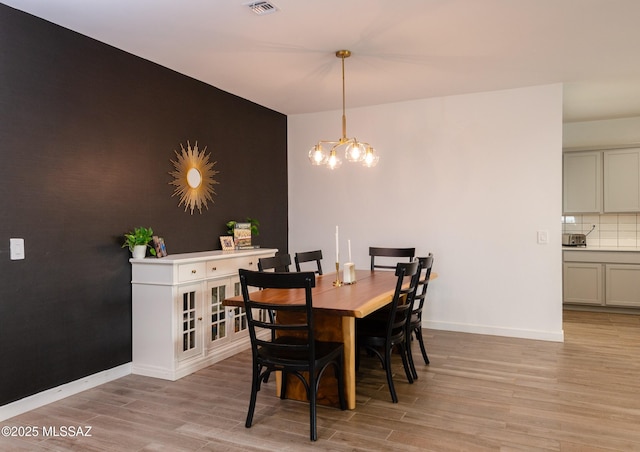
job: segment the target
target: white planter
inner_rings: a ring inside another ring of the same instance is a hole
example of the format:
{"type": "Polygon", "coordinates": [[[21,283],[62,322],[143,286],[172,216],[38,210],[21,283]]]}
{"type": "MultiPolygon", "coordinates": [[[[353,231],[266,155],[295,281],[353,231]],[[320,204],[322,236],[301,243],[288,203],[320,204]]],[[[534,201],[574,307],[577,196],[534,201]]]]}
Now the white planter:
{"type": "Polygon", "coordinates": [[[133,250],[132,253],[132,257],[137,259],[141,259],[145,258],[146,254],[146,250],[147,246],[145,245],[136,245],[133,250]]]}

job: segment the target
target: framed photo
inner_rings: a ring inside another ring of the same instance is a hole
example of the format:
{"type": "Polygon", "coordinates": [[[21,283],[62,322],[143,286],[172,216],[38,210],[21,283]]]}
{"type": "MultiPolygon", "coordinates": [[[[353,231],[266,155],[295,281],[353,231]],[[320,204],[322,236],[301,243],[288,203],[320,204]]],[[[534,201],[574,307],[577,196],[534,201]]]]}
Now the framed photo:
{"type": "Polygon", "coordinates": [[[234,227],[234,241],[236,246],[240,249],[244,247],[251,248],[251,224],[247,222],[237,222],[234,227]]]}
{"type": "Polygon", "coordinates": [[[160,258],[168,255],[167,252],[165,243],[163,237],[153,236],[153,245],[156,252],[156,257],[160,258]]]}
{"type": "Polygon", "coordinates": [[[223,251],[235,250],[234,237],[232,236],[220,236],[220,241],[222,248],[223,251]]]}

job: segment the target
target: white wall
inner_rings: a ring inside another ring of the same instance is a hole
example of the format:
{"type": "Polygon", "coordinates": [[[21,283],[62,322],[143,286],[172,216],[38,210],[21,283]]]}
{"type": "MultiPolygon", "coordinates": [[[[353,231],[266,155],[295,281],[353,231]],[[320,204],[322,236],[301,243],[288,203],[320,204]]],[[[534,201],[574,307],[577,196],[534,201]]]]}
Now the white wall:
{"type": "Polygon", "coordinates": [[[346,239],[352,240],[353,260],[358,268],[369,268],[368,246],[415,246],[419,256],[433,251],[438,279],[429,287],[428,327],[432,328],[562,341],[561,266],[561,197],[562,89],[561,84],[421,100],[348,110],[348,135],[372,143],[382,155],[379,165],[374,170],[347,163],[335,171],[310,166],[306,153],[318,139],[338,139],[341,131],[341,111],[288,116],[289,138],[289,249],[291,253],[320,248],[325,254],[323,265],[328,270],[333,267],[335,258],[334,225],[340,225],[342,257],[347,255],[346,239]],[[550,244],[542,246],[536,243],[537,230],[549,231],[550,244]]]}

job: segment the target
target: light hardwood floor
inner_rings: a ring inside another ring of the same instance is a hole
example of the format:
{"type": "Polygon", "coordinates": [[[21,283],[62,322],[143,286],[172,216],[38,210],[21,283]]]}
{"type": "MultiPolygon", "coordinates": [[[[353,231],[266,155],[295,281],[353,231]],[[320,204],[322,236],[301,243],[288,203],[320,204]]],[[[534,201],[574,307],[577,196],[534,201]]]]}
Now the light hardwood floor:
{"type": "Polygon", "coordinates": [[[357,410],[345,411],[321,407],[318,414],[319,438],[316,444],[308,440],[308,405],[274,397],[274,378],[260,391],[253,428],[244,428],[250,386],[249,351],[174,382],[131,375],[0,423],[4,426],[91,426],[90,437],[0,438],[0,450],[149,451],[298,451],[303,450],[370,451],[486,451],[563,451],[640,450],[640,316],[565,311],[565,343],[557,343],[429,330],[425,330],[432,365],[424,366],[418,353],[414,353],[420,378],[412,385],[407,384],[398,358],[395,364],[395,380],[400,402],[392,405],[383,373],[374,361],[363,357],[358,377],[357,410]]]}

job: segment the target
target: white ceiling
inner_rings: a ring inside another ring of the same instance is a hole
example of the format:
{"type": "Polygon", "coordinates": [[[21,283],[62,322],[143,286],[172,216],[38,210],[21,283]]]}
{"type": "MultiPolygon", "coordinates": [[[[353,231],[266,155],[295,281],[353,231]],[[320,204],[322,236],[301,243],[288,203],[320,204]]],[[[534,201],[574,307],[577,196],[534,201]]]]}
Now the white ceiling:
{"type": "Polygon", "coordinates": [[[1,0],[8,5],[84,34],[285,114],[296,114],[342,108],[340,62],[334,52],[345,47],[354,53],[345,63],[347,108],[415,99],[561,82],[565,84],[564,121],[572,121],[640,116],[640,0],[272,0],[279,11],[259,17],[241,0],[1,0]]]}

